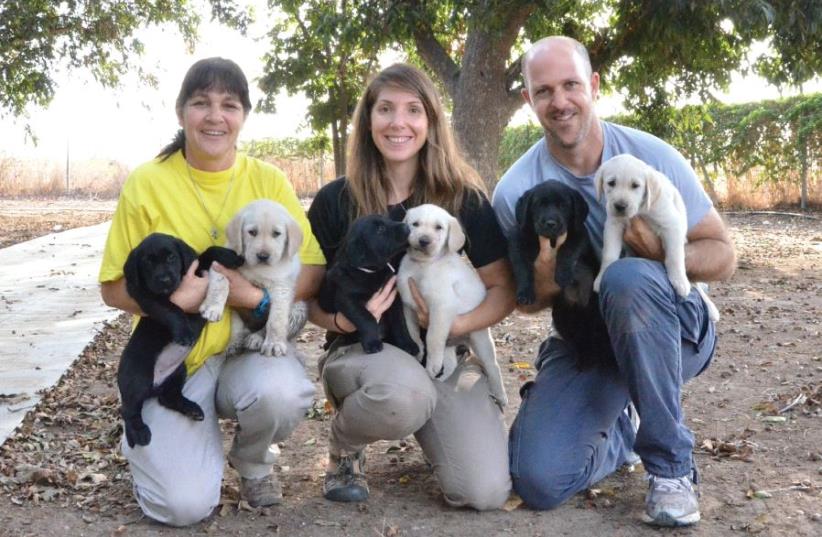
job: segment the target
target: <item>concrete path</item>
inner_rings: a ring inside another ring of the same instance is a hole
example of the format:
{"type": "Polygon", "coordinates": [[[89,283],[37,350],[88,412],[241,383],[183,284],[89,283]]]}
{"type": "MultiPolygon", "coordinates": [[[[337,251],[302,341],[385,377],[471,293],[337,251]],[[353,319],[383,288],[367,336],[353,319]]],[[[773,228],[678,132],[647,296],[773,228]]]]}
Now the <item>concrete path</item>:
{"type": "Polygon", "coordinates": [[[100,299],[97,277],[103,248],[110,222],[49,235],[0,250],[0,445],[4,442],[39,400],[39,392],[54,385],[103,326],[103,321],[115,319],[120,311],[105,306],[100,299]]]}

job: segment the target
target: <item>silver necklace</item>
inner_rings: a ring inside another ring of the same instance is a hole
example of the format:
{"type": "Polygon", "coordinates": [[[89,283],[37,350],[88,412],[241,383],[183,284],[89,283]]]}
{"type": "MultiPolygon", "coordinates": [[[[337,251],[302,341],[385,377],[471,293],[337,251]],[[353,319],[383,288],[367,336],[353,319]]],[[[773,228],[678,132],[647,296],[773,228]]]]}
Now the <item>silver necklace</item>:
{"type": "Polygon", "coordinates": [[[201,204],[208,218],[211,222],[212,226],[209,234],[214,245],[219,233],[219,229],[217,224],[226,204],[228,196],[232,188],[235,175],[236,169],[232,164],[232,174],[218,213],[215,219],[211,215],[207,207],[203,196],[192,174],[190,165],[186,158],[186,163],[188,175],[191,182],[201,204]]]}

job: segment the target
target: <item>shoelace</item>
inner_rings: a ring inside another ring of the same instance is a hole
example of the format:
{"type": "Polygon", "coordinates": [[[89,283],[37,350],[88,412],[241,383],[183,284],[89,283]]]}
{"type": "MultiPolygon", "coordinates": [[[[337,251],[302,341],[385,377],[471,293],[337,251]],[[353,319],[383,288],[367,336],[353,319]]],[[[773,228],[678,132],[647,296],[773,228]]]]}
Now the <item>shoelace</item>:
{"type": "Polygon", "coordinates": [[[667,478],[650,475],[648,479],[656,489],[662,492],[671,493],[682,491],[687,491],[689,492],[693,490],[690,480],[687,476],[676,478],[667,478]]]}

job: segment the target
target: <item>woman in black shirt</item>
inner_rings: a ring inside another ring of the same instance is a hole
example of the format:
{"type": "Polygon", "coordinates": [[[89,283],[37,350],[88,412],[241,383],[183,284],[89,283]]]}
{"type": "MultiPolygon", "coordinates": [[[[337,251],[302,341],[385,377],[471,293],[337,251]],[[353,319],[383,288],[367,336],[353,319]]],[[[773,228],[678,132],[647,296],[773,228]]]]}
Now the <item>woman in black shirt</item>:
{"type": "MultiPolygon", "coordinates": [[[[369,496],[364,471],[364,447],[375,440],[397,440],[414,433],[435,472],[447,503],[456,506],[468,506],[479,510],[500,508],[507,499],[511,485],[508,470],[507,437],[502,414],[490,396],[487,380],[473,357],[465,357],[449,379],[431,379],[416,358],[387,343],[379,354],[365,354],[355,338],[344,336],[353,333],[356,327],[341,313],[323,311],[314,300],[310,305],[310,321],[329,330],[330,349],[320,362],[321,377],[328,398],[337,410],[331,425],[329,462],[324,485],[324,497],[337,501],[363,501],[369,496]]],[[[433,82],[421,71],[407,64],[396,64],[380,72],[366,90],[355,110],[346,175],[320,189],[307,214],[330,267],[353,218],[369,214],[385,214],[397,221],[404,219],[406,209],[429,202],[443,207],[459,218],[467,237],[465,251],[487,289],[486,298],[477,308],[455,319],[450,336],[459,336],[496,324],[514,309],[514,297],[505,241],[478,174],[461,157],[433,82]]],[[[369,302],[367,308],[378,320],[397,296],[394,277],[369,302]]],[[[420,324],[428,324],[424,314],[420,324]]]]}

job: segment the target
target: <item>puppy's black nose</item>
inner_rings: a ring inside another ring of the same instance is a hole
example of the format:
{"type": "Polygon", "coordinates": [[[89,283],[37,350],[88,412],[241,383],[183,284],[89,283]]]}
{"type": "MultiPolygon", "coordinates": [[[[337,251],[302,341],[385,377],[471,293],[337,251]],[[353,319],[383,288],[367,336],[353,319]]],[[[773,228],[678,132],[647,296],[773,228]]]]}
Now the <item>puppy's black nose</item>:
{"type": "Polygon", "coordinates": [[[559,227],[559,221],[555,219],[549,219],[545,220],[544,225],[547,230],[554,230],[559,227]]]}
{"type": "Polygon", "coordinates": [[[418,238],[418,243],[421,248],[425,248],[431,244],[431,239],[425,236],[418,238]]]}
{"type": "Polygon", "coordinates": [[[270,258],[270,254],[266,252],[258,252],[256,256],[259,261],[262,262],[267,262],[270,258]]]}
{"type": "Polygon", "coordinates": [[[627,207],[627,204],[623,202],[615,202],[613,205],[614,210],[619,214],[620,214],[624,213],[627,207]]]}

